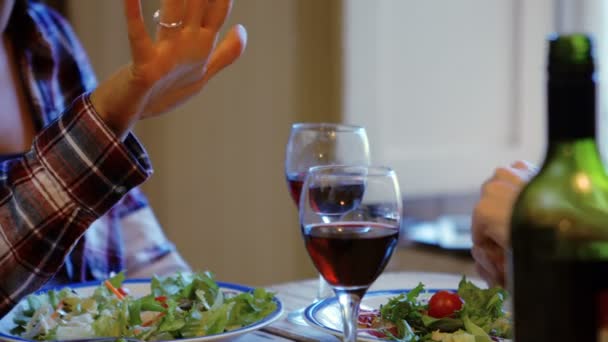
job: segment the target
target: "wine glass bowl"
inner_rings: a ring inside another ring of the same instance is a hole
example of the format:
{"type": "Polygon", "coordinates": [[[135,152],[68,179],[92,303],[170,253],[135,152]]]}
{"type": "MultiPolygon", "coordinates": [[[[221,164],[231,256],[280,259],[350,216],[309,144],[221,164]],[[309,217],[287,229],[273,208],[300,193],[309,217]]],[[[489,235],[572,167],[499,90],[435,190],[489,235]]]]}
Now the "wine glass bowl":
{"type": "Polygon", "coordinates": [[[391,168],[371,166],[329,165],[310,168],[302,187],[299,212],[301,228],[306,248],[315,267],[333,289],[339,299],[343,311],[345,341],[356,341],[356,324],[359,302],[369,287],[384,270],[398,242],[402,210],[401,195],[395,172],[391,168]]]}
{"type": "Polygon", "coordinates": [[[302,183],[309,168],[315,166],[337,164],[370,164],[369,144],[365,129],[361,126],[330,123],[296,123],[292,125],[286,150],[285,167],[285,172],[288,185],[294,204],[298,205],[302,183]]]}
{"type": "Polygon", "coordinates": [[[358,208],[365,189],[364,180],[354,179],[347,183],[334,186],[321,182],[313,184],[309,184],[309,197],[311,209],[320,215],[327,217],[341,216],[358,208]]]}

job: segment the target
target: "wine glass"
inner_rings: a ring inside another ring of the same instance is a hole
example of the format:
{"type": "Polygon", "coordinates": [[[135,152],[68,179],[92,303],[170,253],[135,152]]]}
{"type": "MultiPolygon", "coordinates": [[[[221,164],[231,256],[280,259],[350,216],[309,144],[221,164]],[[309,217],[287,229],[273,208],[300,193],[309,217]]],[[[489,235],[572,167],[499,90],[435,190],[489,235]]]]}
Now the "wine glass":
{"type": "MultiPolygon", "coordinates": [[[[290,134],[286,149],[285,168],[285,173],[288,186],[292,198],[297,208],[300,198],[300,193],[304,179],[309,168],[313,166],[337,164],[361,164],[366,165],[370,163],[369,143],[365,129],[361,126],[329,123],[294,123],[291,128],[290,134]]],[[[315,301],[331,296],[331,289],[320,275],[315,301]]],[[[292,312],[288,317],[290,321],[297,324],[306,324],[302,315],[303,309],[292,312]]]]}
{"type": "Polygon", "coordinates": [[[309,170],[303,184],[299,210],[301,228],[307,250],[316,268],[333,289],[340,303],[343,321],[344,342],[356,342],[357,330],[357,321],[360,301],[370,286],[384,270],[398,242],[402,210],[402,199],[396,175],[392,169],[385,167],[367,166],[330,165],[314,167],[309,170]]]}
{"type": "Polygon", "coordinates": [[[298,206],[303,181],[309,168],[314,166],[344,164],[355,164],[368,165],[370,161],[369,143],[365,129],[361,126],[329,123],[293,123],[286,149],[285,172],[291,196],[296,206],[298,206]]]}

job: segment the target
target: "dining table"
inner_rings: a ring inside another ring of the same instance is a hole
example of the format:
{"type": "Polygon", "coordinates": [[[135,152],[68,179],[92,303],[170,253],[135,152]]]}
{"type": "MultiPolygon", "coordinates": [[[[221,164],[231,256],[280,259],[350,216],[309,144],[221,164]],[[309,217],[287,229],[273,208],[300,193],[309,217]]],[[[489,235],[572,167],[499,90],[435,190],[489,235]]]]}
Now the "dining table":
{"type": "MultiPolygon", "coordinates": [[[[311,304],[316,292],[319,280],[315,278],[270,285],[265,287],[274,293],[281,300],[284,310],[282,317],[275,322],[261,329],[242,336],[234,340],[241,342],[250,341],[254,342],[259,341],[325,341],[332,342],[341,341],[340,338],[318,327],[311,325],[294,324],[287,318],[289,313],[307,306],[311,304]]],[[[439,289],[456,289],[463,276],[463,273],[455,273],[412,271],[390,271],[382,273],[367,291],[410,289],[422,282],[426,288],[439,289]]],[[[480,286],[485,286],[484,282],[479,278],[467,276],[468,279],[480,286]]]]}

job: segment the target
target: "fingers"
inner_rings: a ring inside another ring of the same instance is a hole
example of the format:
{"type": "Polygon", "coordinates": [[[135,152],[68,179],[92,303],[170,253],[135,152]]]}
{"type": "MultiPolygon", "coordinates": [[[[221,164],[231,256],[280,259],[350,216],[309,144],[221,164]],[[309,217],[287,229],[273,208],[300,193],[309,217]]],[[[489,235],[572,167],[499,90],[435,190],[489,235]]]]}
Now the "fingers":
{"type": "Polygon", "coordinates": [[[490,287],[494,286],[495,282],[494,277],[479,264],[475,264],[475,267],[476,271],[480,276],[488,285],[490,287]]]}
{"type": "Polygon", "coordinates": [[[230,30],[225,39],[220,42],[212,54],[208,63],[205,78],[205,82],[213,77],[213,76],[226,67],[231,64],[239,58],[245,50],[247,41],[247,33],[244,27],[240,25],[237,25],[230,30]]]}
{"type": "Polygon", "coordinates": [[[521,188],[527,181],[521,176],[520,171],[512,168],[506,167],[500,167],[496,169],[494,174],[492,178],[494,180],[498,180],[503,181],[511,185],[515,188],[521,188]]]}
{"type": "Polygon", "coordinates": [[[184,19],[184,24],[192,28],[198,28],[203,27],[216,32],[220,30],[229,14],[232,7],[233,1],[231,0],[187,0],[186,7],[186,11],[184,19]]]}
{"type": "Polygon", "coordinates": [[[498,167],[492,177],[482,184],[481,196],[473,212],[471,230],[474,245],[471,252],[477,264],[478,271],[483,278],[491,284],[504,286],[505,280],[505,259],[504,254],[509,244],[510,222],[513,206],[518,195],[528,180],[528,176],[531,165],[524,162],[517,162],[508,167],[498,167]]]}
{"type": "MultiPolygon", "coordinates": [[[[184,4],[183,0],[161,0],[160,15],[160,21],[168,24],[183,21],[184,17],[184,4]]],[[[168,28],[158,24],[158,30],[157,35],[160,40],[169,38],[174,34],[179,32],[179,28],[168,28]]]]}
{"type": "Polygon", "coordinates": [[[502,248],[508,248],[509,242],[510,221],[511,205],[499,203],[495,203],[493,199],[484,199],[480,200],[473,211],[472,220],[472,239],[475,244],[483,244],[490,240],[502,248]]]}
{"type": "Polygon", "coordinates": [[[124,0],[124,8],[127,24],[128,35],[131,53],[134,63],[138,63],[147,59],[152,50],[153,44],[146,30],[143,18],[140,0],[124,0]]]}
{"type": "Polygon", "coordinates": [[[538,167],[531,163],[526,161],[521,161],[521,160],[513,163],[511,166],[515,172],[519,175],[520,178],[527,182],[534,176],[538,173],[539,169],[538,167]]]}
{"type": "Polygon", "coordinates": [[[527,161],[523,160],[518,160],[511,164],[511,167],[521,170],[537,170],[537,166],[527,161]]]}
{"type": "Polygon", "coordinates": [[[481,277],[481,278],[485,280],[489,287],[500,286],[504,288],[505,286],[505,276],[492,273],[491,271],[485,269],[478,264],[476,264],[475,267],[477,272],[481,277]]]}
{"type": "Polygon", "coordinates": [[[209,4],[208,9],[203,18],[200,24],[203,27],[215,31],[219,31],[229,14],[232,7],[233,1],[231,0],[208,0],[209,4]]]}
{"type": "Polygon", "coordinates": [[[503,251],[497,246],[483,248],[476,246],[470,251],[476,263],[476,267],[479,274],[491,285],[495,285],[504,286],[505,274],[505,266],[504,268],[505,261],[503,251]]]}
{"type": "Polygon", "coordinates": [[[493,180],[483,184],[482,192],[482,199],[490,199],[505,212],[509,211],[510,207],[514,202],[522,187],[515,186],[507,181],[499,180],[493,180]]]}
{"type": "Polygon", "coordinates": [[[507,182],[499,180],[492,180],[484,184],[482,191],[482,196],[475,206],[472,217],[472,224],[471,228],[473,237],[473,242],[477,244],[483,243],[489,240],[497,244],[503,248],[507,248],[509,240],[510,220],[513,205],[519,190],[515,188],[507,182]]]}
{"type": "Polygon", "coordinates": [[[474,258],[481,266],[488,270],[491,270],[495,273],[499,274],[505,272],[505,256],[504,249],[497,245],[492,243],[488,243],[482,246],[474,246],[471,251],[474,258]]]}
{"type": "Polygon", "coordinates": [[[214,0],[187,0],[186,7],[186,11],[184,20],[184,24],[189,27],[196,29],[199,29],[205,14],[208,9],[208,3],[214,0]]]}
{"type": "MultiPolygon", "coordinates": [[[[473,239],[476,244],[487,240],[492,240],[504,248],[508,245],[508,239],[511,212],[515,201],[527,181],[524,175],[519,174],[523,171],[508,167],[498,167],[493,176],[484,183],[481,188],[481,197],[477,204],[473,213],[472,224],[473,239]]],[[[513,166],[526,167],[518,164],[513,166]]]]}
{"type": "MultiPolygon", "coordinates": [[[[184,101],[202,89],[205,84],[215,75],[220,71],[238,59],[245,49],[247,37],[245,29],[239,25],[233,27],[226,37],[217,47],[214,51],[207,65],[206,71],[204,75],[201,79],[173,92],[173,97],[183,99],[180,101],[184,101]]],[[[177,102],[172,105],[178,106],[181,102],[177,102]]]]}
{"type": "Polygon", "coordinates": [[[519,160],[511,164],[511,167],[522,170],[525,170],[529,168],[529,164],[527,161],[519,160]]]}

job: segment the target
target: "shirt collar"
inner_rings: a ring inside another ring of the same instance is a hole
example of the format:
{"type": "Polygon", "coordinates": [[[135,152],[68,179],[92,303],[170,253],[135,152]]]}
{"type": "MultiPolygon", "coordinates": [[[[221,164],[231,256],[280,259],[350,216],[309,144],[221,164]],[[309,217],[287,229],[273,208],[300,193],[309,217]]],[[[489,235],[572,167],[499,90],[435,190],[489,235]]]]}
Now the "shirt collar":
{"type": "Polygon", "coordinates": [[[50,25],[44,23],[49,20],[48,16],[40,15],[40,9],[36,7],[44,5],[32,0],[16,0],[7,29],[9,35],[13,44],[18,47],[17,51],[31,52],[37,58],[53,60],[53,51],[48,38],[49,32],[44,31],[44,28],[50,25]]]}

